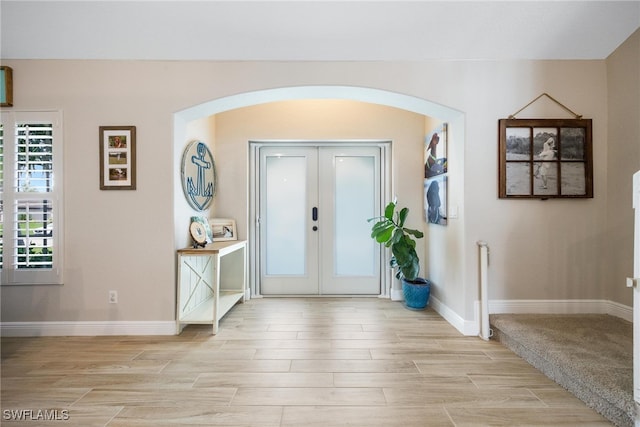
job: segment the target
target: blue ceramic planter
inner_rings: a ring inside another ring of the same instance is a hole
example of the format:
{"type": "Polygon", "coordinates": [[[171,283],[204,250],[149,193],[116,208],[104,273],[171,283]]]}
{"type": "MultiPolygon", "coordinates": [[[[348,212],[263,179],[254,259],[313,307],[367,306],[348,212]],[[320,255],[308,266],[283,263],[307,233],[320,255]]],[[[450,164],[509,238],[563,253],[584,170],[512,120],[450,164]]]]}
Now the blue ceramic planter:
{"type": "Polygon", "coordinates": [[[412,281],[402,280],[403,295],[405,300],[405,306],[410,309],[415,310],[423,310],[427,306],[430,294],[430,283],[427,279],[421,278],[417,278],[412,281]]]}

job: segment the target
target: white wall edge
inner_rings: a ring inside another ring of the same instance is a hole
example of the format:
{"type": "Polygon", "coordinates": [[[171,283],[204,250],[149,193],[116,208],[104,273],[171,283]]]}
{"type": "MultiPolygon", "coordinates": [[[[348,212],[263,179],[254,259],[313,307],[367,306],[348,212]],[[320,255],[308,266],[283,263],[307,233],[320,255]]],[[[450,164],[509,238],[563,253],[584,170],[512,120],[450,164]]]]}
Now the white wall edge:
{"type": "Polygon", "coordinates": [[[450,324],[462,334],[466,336],[475,336],[479,335],[479,323],[478,319],[474,321],[469,321],[464,319],[434,296],[430,296],[429,305],[432,308],[446,320],[450,324]]]}
{"type": "Polygon", "coordinates": [[[97,336],[120,335],[126,336],[137,335],[176,335],[176,321],[80,321],[76,322],[72,321],[60,321],[58,322],[6,322],[0,323],[0,333],[2,337],[26,337],[49,336],[97,336]]]}
{"type": "Polygon", "coordinates": [[[402,289],[396,289],[392,288],[390,292],[390,297],[391,301],[404,301],[404,298],[402,289]]]}

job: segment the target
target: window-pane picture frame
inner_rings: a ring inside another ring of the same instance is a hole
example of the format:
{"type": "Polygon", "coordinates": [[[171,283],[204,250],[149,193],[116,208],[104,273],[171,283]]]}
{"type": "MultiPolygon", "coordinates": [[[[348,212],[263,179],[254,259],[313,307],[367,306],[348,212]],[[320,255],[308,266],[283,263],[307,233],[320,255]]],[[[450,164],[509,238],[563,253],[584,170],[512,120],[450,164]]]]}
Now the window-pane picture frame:
{"type": "Polygon", "coordinates": [[[136,126],[101,126],[99,129],[100,175],[100,190],[136,190],[136,126]]]}
{"type": "Polygon", "coordinates": [[[13,107],[13,71],[11,67],[5,66],[0,66],[0,107],[13,107]]]}
{"type": "Polygon", "coordinates": [[[554,198],[593,198],[592,119],[500,119],[499,124],[499,198],[545,199],[554,198]]]}

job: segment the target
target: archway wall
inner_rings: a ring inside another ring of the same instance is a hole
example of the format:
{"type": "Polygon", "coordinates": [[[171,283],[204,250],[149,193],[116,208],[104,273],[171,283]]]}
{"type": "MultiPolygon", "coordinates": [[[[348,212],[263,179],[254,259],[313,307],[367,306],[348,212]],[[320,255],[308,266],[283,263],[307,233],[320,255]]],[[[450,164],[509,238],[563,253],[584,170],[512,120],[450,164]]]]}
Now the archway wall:
{"type": "MultiPolygon", "coordinates": [[[[460,238],[462,223],[454,220],[446,227],[430,226],[424,221],[423,202],[423,181],[424,165],[422,157],[425,132],[430,130],[430,124],[442,120],[464,127],[464,121],[460,112],[417,98],[391,92],[367,88],[338,86],[307,86],[252,92],[213,101],[194,108],[198,113],[187,112],[193,117],[215,111],[211,118],[217,131],[212,149],[217,160],[220,188],[210,215],[237,218],[239,238],[247,238],[248,220],[247,197],[238,190],[248,187],[247,141],[252,140],[376,140],[387,139],[392,141],[392,195],[398,197],[399,203],[410,208],[409,226],[421,229],[425,232],[425,239],[419,242],[418,253],[421,259],[421,272],[433,282],[432,294],[434,301],[445,301],[449,292],[455,299],[447,298],[455,305],[462,307],[464,292],[461,281],[451,281],[448,273],[464,270],[463,253],[445,252],[457,248],[462,244],[446,243],[450,239],[460,238]],[[430,235],[432,228],[441,228],[430,235]],[[432,264],[431,257],[438,261],[432,264]]],[[[450,148],[450,162],[460,163],[449,172],[451,186],[448,199],[458,208],[462,205],[462,192],[453,186],[461,187],[462,182],[464,150],[450,148]]],[[[464,132],[462,128],[450,137],[449,146],[462,144],[464,132]]]]}

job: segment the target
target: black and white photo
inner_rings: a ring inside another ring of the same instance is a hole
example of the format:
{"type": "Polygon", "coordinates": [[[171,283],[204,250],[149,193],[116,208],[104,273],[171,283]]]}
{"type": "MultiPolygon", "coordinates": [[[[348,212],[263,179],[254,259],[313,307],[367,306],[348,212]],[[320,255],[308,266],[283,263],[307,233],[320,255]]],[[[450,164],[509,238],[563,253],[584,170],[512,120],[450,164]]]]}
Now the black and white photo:
{"type": "Polygon", "coordinates": [[[499,123],[499,198],[593,198],[593,175],[591,139],[591,119],[501,119],[499,123]]]}

